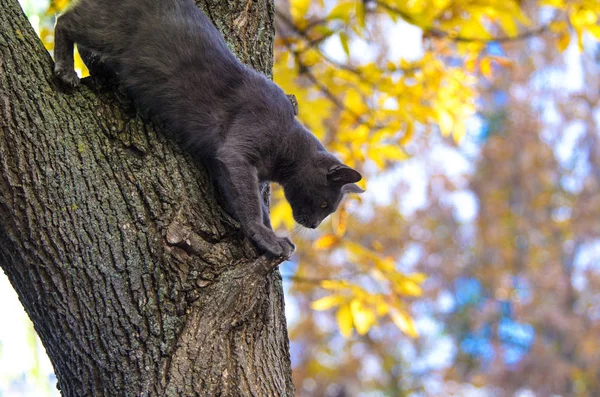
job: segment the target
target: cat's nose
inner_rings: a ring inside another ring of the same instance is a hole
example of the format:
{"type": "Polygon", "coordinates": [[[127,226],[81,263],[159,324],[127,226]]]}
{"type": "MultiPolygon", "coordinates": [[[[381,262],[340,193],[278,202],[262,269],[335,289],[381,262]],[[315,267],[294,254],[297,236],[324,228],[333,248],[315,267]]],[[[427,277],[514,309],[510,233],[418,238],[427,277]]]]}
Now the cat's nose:
{"type": "Polygon", "coordinates": [[[314,222],[308,226],[312,229],[316,229],[318,227],[319,223],[320,222],[314,222]]]}

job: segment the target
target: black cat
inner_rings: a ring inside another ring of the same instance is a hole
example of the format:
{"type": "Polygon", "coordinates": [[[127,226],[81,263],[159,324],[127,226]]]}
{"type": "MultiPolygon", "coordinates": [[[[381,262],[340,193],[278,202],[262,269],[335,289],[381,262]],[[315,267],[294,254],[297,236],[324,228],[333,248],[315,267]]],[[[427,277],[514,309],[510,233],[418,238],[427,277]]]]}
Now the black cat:
{"type": "Polygon", "coordinates": [[[257,246],[274,256],[289,256],[295,248],[288,238],[278,236],[272,231],[268,213],[259,195],[259,184],[273,181],[282,185],[296,221],[306,227],[315,228],[336,209],[345,193],[362,193],[362,189],[354,183],[362,178],[358,172],[343,164],[325,149],[321,143],[295,119],[293,107],[281,89],[265,77],[239,62],[229,49],[218,31],[192,0],[81,0],[57,19],[55,31],[55,73],[65,83],[75,86],[80,82],[73,68],[73,44],[77,43],[80,51],[101,60],[104,68],[112,71],[134,100],[138,109],[158,117],[182,141],[205,162],[215,183],[225,198],[231,213],[241,224],[244,232],[257,246]]]}

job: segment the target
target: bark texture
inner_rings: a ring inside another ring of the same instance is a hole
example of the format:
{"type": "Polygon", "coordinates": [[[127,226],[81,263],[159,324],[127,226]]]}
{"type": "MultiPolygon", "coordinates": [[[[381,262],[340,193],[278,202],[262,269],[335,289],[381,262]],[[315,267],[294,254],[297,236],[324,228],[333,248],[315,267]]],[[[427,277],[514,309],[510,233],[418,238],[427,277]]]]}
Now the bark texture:
{"type": "MultiPolygon", "coordinates": [[[[293,391],[281,280],[275,261],[259,256],[249,241],[245,240],[238,226],[219,206],[206,173],[197,162],[137,116],[131,104],[106,86],[85,78],[82,88],[68,92],[60,88],[52,73],[53,62],[29,24],[16,0],[0,0],[0,266],[8,276],[49,353],[63,396],[292,396],[293,391]]],[[[273,4],[271,0],[207,0],[198,2],[228,40],[230,47],[242,60],[269,76],[272,68],[273,4]]]]}

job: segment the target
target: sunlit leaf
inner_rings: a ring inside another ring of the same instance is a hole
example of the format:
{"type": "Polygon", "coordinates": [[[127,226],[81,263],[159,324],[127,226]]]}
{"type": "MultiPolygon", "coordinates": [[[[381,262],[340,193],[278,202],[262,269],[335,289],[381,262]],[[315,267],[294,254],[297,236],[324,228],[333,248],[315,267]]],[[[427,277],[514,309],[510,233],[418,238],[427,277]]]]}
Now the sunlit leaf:
{"type": "Polygon", "coordinates": [[[411,273],[413,274],[406,275],[406,277],[416,283],[420,284],[424,282],[427,278],[427,275],[424,273],[411,273]]]}
{"type": "Polygon", "coordinates": [[[297,21],[302,21],[308,11],[310,7],[311,0],[290,0],[290,13],[294,21],[299,22],[297,21]]]}
{"type": "Polygon", "coordinates": [[[480,70],[483,75],[488,79],[492,79],[492,63],[490,58],[486,57],[481,60],[480,65],[480,70]]]}
{"type": "Polygon", "coordinates": [[[409,336],[414,338],[418,337],[418,332],[416,329],[414,322],[410,316],[404,312],[399,310],[390,310],[390,316],[395,325],[404,333],[409,336]]]}
{"type": "Polygon", "coordinates": [[[351,311],[355,328],[360,335],[365,335],[373,325],[376,321],[376,317],[374,312],[372,309],[365,305],[359,299],[355,299],[351,301],[350,306],[351,311]]]}
{"type": "Polygon", "coordinates": [[[385,144],[378,147],[379,152],[382,157],[389,161],[400,161],[408,159],[408,155],[401,148],[397,146],[388,144],[385,144]]]}
{"type": "Polygon", "coordinates": [[[418,297],[422,295],[422,289],[420,285],[412,280],[405,277],[400,277],[395,280],[394,290],[396,290],[399,294],[403,295],[408,296],[418,297]]]}
{"type": "Polygon", "coordinates": [[[289,229],[293,229],[295,222],[293,218],[291,208],[287,200],[279,199],[271,205],[270,214],[271,221],[273,228],[277,229],[282,225],[289,229]]]}
{"type": "Polygon", "coordinates": [[[592,25],[594,26],[589,26],[587,29],[588,31],[595,39],[600,41],[600,26],[598,25],[592,25]]]}
{"type": "Polygon", "coordinates": [[[500,24],[508,36],[516,36],[518,33],[518,29],[516,21],[513,14],[502,13],[498,18],[498,20],[500,24]]]}
{"type": "Polygon", "coordinates": [[[402,137],[399,142],[399,144],[403,146],[407,144],[413,137],[414,133],[414,125],[411,121],[406,124],[406,128],[402,137]]]}
{"type": "Polygon", "coordinates": [[[365,20],[366,15],[365,8],[365,3],[363,2],[358,2],[356,6],[356,13],[357,17],[360,27],[364,29],[366,25],[366,18],[365,20]]]}
{"type": "Polygon", "coordinates": [[[332,217],[332,223],[335,235],[340,238],[344,236],[346,232],[347,228],[348,218],[348,213],[345,205],[342,205],[338,210],[332,217]]]}
{"type": "Polygon", "coordinates": [[[338,326],[342,335],[346,338],[352,337],[353,327],[353,319],[351,310],[349,304],[343,304],[338,310],[336,315],[338,326]]]}
{"type": "Polygon", "coordinates": [[[356,4],[353,0],[344,0],[337,3],[337,4],[331,11],[327,17],[328,20],[340,19],[346,22],[349,22],[352,16],[355,12],[356,4]]]}
{"type": "Polygon", "coordinates": [[[83,61],[78,51],[75,51],[74,58],[74,65],[75,69],[79,71],[82,78],[90,75],[87,67],[83,61]]]}
{"type": "Polygon", "coordinates": [[[454,125],[454,121],[452,116],[447,110],[443,109],[437,109],[439,127],[441,132],[443,136],[447,136],[451,135],[454,125]]]}
{"type": "Polygon", "coordinates": [[[324,289],[333,290],[345,289],[348,288],[348,284],[344,281],[332,280],[322,280],[320,284],[324,289]]]}
{"type": "Polygon", "coordinates": [[[339,240],[338,236],[331,234],[327,234],[320,237],[320,238],[315,241],[313,245],[316,250],[325,250],[330,248],[336,244],[339,240]]]}
{"type": "Polygon", "coordinates": [[[384,316],[389,313],[390,308],[388,304],[382,300],[379,300],[376,305],[376,311],[378,316],[384,316]]]}
{"type": "Polygon", "coordinates": [[[349,39],[348,35],[344,32],[340,32],[339,36],[342,47],[345,53],[348,57],[350,56],[349,39]]]}
{"type": "Polygon", "coordinates": [[[312,309],[320,311],[324,311],[337,306],[347,301],[348,298],[346,296],[338,295],[331,295],[322,298],[312,303],[311,306],[312,309]]]}
{"type": "Polygon", "coordinates": [[[576,11],[570,14],[570,19],[572,24],[576,26],[594,25],[598,19],[598,15],[590,9],[582,8],[578,8],[576,11]]]}

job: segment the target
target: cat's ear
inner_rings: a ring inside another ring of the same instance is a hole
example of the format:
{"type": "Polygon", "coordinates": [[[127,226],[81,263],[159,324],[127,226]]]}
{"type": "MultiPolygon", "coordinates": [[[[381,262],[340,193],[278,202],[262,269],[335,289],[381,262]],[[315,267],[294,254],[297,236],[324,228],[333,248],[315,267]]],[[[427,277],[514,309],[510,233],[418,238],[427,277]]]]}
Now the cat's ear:
{"type": "Polygon", "coordinates": [[[341,164],[337,164],[330,167],[327,176],[328,181],[330,184],[343,185],[354,183],[360,181],[362,178],[361,174],[355,170],[345,165],[341,164]]]}
{"type": "Polygon", "coordinates": [[[366,191],[357,185],[358,184],[353,183],[351,184],[347,184],[342,187],[342,192],[343,194],[352,193],[361,194],[365,192],[366,191]]]}

